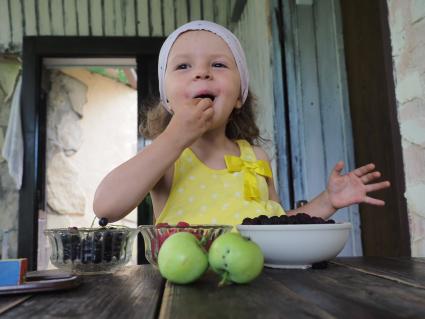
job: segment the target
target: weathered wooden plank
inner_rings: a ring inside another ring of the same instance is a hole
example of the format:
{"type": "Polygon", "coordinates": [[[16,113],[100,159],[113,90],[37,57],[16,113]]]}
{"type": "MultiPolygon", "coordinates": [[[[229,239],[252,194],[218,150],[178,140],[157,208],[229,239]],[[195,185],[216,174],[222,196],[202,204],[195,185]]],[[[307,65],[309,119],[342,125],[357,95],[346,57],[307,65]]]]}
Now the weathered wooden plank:
{"type": "Polygon", "coordinates": [[[166,283],[159,318],[163,319],[170,318],[176,319],[181,318],[189,319],[194,318],[334,318],[325,311],[308,300],[303,298],[269,276],[262,275],[254,281],[246,285],[233,285],[222,287],[217,286],[219,279],[215,274],[208,273],[196,283],[185,286],[166,283]]]}
{"type": "Polygon", "coordinates": [[[118,35],[123,35],[123,18],[122,1],[115,1],[115,34],[118,35]]]}
{"type": "MultiPolygon", "coordinates": [[[[274,126],[277,131],[275,135],[275,141],[277,153],[277,166],[279,170],[276,173],[275,179],[278,185],[279,199],[286,210],[294,205],[291,203],[292,195],[290,184],[290,176],[287,175],[290,170],[290,157],[288,143],[288,129],[285,115],[288,111],[287,101],[285,99],[285,87],[284,83],[283,72],[273,72],[273,76],[274,118],[274,126]]],[[[277,13],[271,15],[272,27],[272,41],[273,47],[272,64],[275,70],[283,70],[282,50],[284,49],[281,42],[283,38],[284,27],[281,14],[283,14],[279,5],[278,0],[272,0],[272,11],[277,13]]],[[[234,8],[234,1],[232,1],[232,8],[234,8]]]]}
{"type": "Polygon", "coordinates": [[[356,258],[337,258],[334,262],[338,264],[347,266],[360,271],[373,274],[377,276],[384,276],[388,278],[392,278],[395,281],[403,282],[414,286],[417,285],[425,287],[425,268],[423,262],[425,262],[425,258],[418,259],[407,257],[403,258],[375,257],[360,257],[356,258]]]}
{"type": "Polygon", "coordinates": [[[175,0],[176,16],[176,21],[177,27],[178,27],[188,22],[188,12],[187,1],[185,0],[175,0]]]}
{"type": "Polygon", "coordinates": [[[190,17],[189,17],[191,21],[196,20],[201,20],[202,18],[201,8],[201,4],[202,0],[190,0],[189,4],[190,6],[190,17]]]}
{"type": "Polygon", "coordinates": [[[116,20],[115,13],[115,1],[113,0],[104,0],[104,19],[105,25],[104,27],[105,31],[105,35],[116,35],[116,31],[115,26],[116,28],[116,23],[115,18],[116,20]]]}
{"type": "Polygon", "coordinates": [[[9,6],[11,21],[11,41],[14,47],[15,46],[20,46],[22,42],[23,33],[24,27],[23,25],[24,21],[22,14],[22,10],[21,3],[20,1],[9,1],[9,6]]]}
{"type": "Polygon", "coordinates": [[[137,10],[136,8],[137,14],[137,32],[139,36],[149,36],[149,20],[148,13],[149,15],[148,5],[148,1],[150,0],[137,0],[136,4],[137,10]]]}
{"type": "MultiPolygon", "coordinates": [[[[292,183],[293,191],[293,198],[294,202],[299,200],[306,199],[305,192],[305,182],[303,178],[303,165],[302,161],[303,155],[299,146],[302,139],[302,133],[299,127],[300,118],[298,106],[301,98],[301,89],[298,84],[299,80],[299,75],[296,54],[298,50],[297,45],[297,37],[295,32],[296,28],[296,17],[294,13],[293,1],[289,0],[282,0],[282,16],[284,32],[284,43],[283,47],[285,52],[285,61],[284,61],[286,73],[287,92],[288,108],[287,115],[289,119],[289,125],[288,132],[290,132],[291,156],[290,160],[292,169],[292,176],[289,182],[292,183]]],[[[293,204],[289,209],[294,207],[293,204]]]]}
{"type": "Polygon", "coordinates": [[[144,266],[133,266],[127,267],[113,275],[91,276],[83,276],[83,282],[78,288],[64,292],[57,292],[38,294],[17,307],[12,309],[5,313],[3,318],[57,318],[61,317],[76,318],[154,318],[160,301],[163,281],[158,271],[148,264],[144,266]]]}
{"type": "Polygon", "coordinates": [[[210,21],[214,21],[214,1],[212,0],[203,0],[203,13],[204,19],[210,21]]]}
{"type": "Polygon", "coordinates": [[[162,36],[163,34],[162,26],[161,7],[161,1],[155,1],[149,0],[150,6],[150,22],[151,36],[162,36]]]}
{"type": "MultiPolygon", "coordinates": [[[[319,89],[320,116],[323,135],[324,170],[323,179],[323,188],[326,184],[328,175],[339,160],[345,160],[345,173],[354,169],[353,142],[351,132],[351,119],[349,113],[349,105],[346,96],[347,91],[345,79],[345,62],[343,58],[343,52],[339,52],[343,41],[337,36],[342,32],[342,28],[337,23],[337,19],[340,15],[340,8],[335,8],[333,0],[317,1],[313,8],[316,44],[317,68],[318,85],[319,89]]],[[[338,221],[351,221],[354,227],[347,244],[341,254],[346,256],[361,255],[361,240],[360,236],[358,207],[341,208],[333,218],[338,221]]],[[[310,176],[308,180],[316,178],[310,176]]],[[[310,143],[306,142],[308,148],[310,143]]]]}
{"type": "Polygon", "coordinates": [[[64,35],[64,13],[62,0],[50,0],[51,12],[51,17],[52,35],[64,35]]]}
{"type": "Polygon", "coordinates": [[[76,18],[78,29],[78,35],[82,36],[86,36],[89,35],[89,5],[88,0],[77,0],[76,5],[76,9],[77,13],[76,18]]]}
{"type": "Polygon", "coordinates": [[[164,26],[164,35],[168,35],[174,30],[176,26],[175,15],[175,1],[173,0],[163,0],[163,10],[164,22],[163,20],[164,26]]]}
{"type": "Polygon", "coordinates": [[[135,36],[136,34],[136,24],[135,5],[135,1],[133,0],[128,0],[124,1],[122,10],[123,14],[123,34],[126,36],[135,36]]]}
{"type": "Polygon", "coordinates": [[[227,0],[216,0],[215,4],[216,8],[217,15],[216,18],[216,22],[221,25],[226,26],[228,25],[228,18],[229,20],[228,14],[230,2],[227,0]]]}
{"type": "Polygon", "coordinates": [[[416,288],[386,279],[368,275],[346,267],[330,264],[329,268],[320,270],[278,270],[266,269],[265,274],[286,287],[301,298],[308,300],[328,313],[337,318],[425,318],[425,289],[416,288]]]}
{"type": "Polygon", "coordinates": [[[2,296],[0,299],[0,315],[5,312],[22,303],[32,296],[33,295],[23,295],[19,296],[2,296]]]}
{"type": "Polygon", "coordinates": [[[36,13],[36,9],[35,0],[23,0],[22,3],[24,11],[25,27],[24,34],[28,36],[37,35],[36,13]]]}
{"type": "Polygon", "coordinates": [[[1,51],[9,47],[9,44],[11,40],[10,20],[9,19],[9,7],[8,0],[0,0],[0,6],[3,10],[0,10],[0,31],[1,29],[0,36],[0,51],[1,51]]]}
{"type": "Polygon", "coordinates": [[[75,0],[68,0],[63,2],[64,20],[65,18],[64,29],[64,34],[67,35],[76,35],[78,34],[77,27],[77,10],[75,0]]]}
{"type": "Polygon", "coordinates": [[[104,23],[103,19],[104,19],[102,4],[102,0],[93,0],[89,1],[90,6],[89,27],[89,31],[90,35],[97,36],[105,35],[104,34],[104,23]]]}
{"type": "Polygon", "coordinates": [[[38,10],[37,21],[39,33],[39,35],[51,35],[52,33],[51,24],[50,11],[50,7],[49,0],[38,0],[38,10]]]}
{"type": "Polygon", "coordinates": [[[305,199],[311,199],[325,189],[326,185],[327,174],[325,174],[325,164],[323,134],[322,125],[319,85],[317,71],[318,63],[316,53],[316,40],[314,31],[315,27],[313,17],[313,6],[297,6],[296,14],[298,21],[297,25],[298,29],[298,53],[300,78],[298,84],[301,89],[302,98],[298,106],[301,110],[299,127],[303,132],[302,147],[302,151],[304,166],[303,178],[307,181],[305,199]]]}

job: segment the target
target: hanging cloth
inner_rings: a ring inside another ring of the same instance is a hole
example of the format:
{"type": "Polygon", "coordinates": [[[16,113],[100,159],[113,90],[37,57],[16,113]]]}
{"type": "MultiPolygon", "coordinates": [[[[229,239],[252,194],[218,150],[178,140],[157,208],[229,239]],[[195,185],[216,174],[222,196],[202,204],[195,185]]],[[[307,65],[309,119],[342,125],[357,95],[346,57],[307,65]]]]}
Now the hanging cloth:
{"type": "Polygon", "coordinates": [[[22,79],[21,75],[19,75],[11,103],[11,109],[4,143],[2,151],[2,155],[8,163],[9,173],[15,182],[17,189],[19,190],[22,184],[23,168],[23,158],[24,154],[20,107],[21,85],[22,79]]]}

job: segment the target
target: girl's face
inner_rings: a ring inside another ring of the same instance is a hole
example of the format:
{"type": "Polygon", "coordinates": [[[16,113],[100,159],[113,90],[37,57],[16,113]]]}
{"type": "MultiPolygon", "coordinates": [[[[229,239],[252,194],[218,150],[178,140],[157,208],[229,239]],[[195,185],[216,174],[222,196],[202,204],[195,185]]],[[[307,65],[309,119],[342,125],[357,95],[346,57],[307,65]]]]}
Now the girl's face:
{"type": "Polygon", "coordinates": [[[193,104],[193,99],[201,97],[210,97],[213,101],[214,115],[212,124],[212,128],[216,128],[221,126],[225,126],[232,111],[235,107],[241,108],[240,87],[240,75],[235,61],[232,52],[223,39],[211,32],[199,30],[201,31],[188,31],[179,36],[175,42],[169,54],[165,78],[165,87],[168,101],[171,108],[174,112],[178,111],[177,108],[182,105],[193,104]]]}

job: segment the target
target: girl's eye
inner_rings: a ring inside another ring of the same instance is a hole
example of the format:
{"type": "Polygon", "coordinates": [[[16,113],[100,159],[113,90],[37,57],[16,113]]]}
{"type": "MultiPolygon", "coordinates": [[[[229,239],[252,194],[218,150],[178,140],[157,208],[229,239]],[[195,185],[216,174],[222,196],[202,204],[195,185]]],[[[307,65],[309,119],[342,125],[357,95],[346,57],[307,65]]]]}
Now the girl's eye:
{"type": "Polygon", "coordinates": [[[213,63],[213,67],[223,68],[224,66],[224,68],[227,66],[222,63],[218,62],[215,63],[213,63]]]}
{"type": "Polygon", "coordinates": [[[183,70],[188,68],[189,66],[188,64],[184,63],[177,65],[176,69],[179,70],[183,70]]]}

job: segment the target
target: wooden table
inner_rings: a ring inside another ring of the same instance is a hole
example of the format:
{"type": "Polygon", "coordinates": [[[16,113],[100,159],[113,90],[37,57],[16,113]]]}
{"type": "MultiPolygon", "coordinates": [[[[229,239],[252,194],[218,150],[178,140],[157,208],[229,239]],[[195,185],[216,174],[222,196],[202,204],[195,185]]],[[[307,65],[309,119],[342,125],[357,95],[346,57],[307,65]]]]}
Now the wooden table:
{"type": "Polygon", "coordinates": [[[282,270],[265,268],[261,276],[248,285],[233,285],[217,288],[218,278],[212,273],[208,273],[198,282],[185,286],[174,285],[164,281],[157,270],[150,265],[130,266],[112,275],[83,276],[83,282],[79,287],[72,290],[33,294],[32,296],[0,296],[0,311],[8,305],[12,308],[0,314],[1,318],[182,318],[368,318],[425,318],[425,258],[400,258],[360,257],[358,258],[339,258],[332,261],[327,269],[310,270],[282,270]]]}

